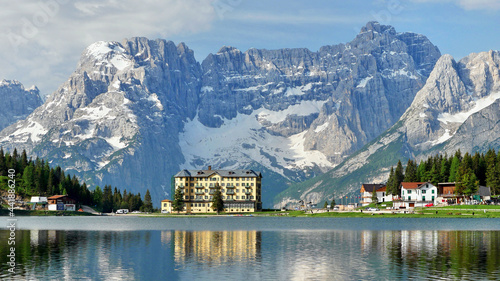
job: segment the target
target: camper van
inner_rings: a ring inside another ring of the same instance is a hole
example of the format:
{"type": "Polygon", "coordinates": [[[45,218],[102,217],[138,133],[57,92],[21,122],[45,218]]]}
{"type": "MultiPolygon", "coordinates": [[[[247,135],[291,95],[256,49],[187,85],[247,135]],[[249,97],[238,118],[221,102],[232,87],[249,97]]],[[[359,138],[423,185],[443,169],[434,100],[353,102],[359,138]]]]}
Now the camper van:
{"type": "Polygon", "coordinates": [[[116,212],[116,214],[128,214],[129,210],[127,209],[118,209],[116,212]]]}

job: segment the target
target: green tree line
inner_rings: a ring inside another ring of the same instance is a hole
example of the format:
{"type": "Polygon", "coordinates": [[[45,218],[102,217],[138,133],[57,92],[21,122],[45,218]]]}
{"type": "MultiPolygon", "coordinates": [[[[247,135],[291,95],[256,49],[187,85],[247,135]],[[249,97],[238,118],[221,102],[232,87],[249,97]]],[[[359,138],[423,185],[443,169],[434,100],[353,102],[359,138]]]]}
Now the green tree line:
{"type": "Polygon", "coordinates": [[[475,193],[480,185],[491,187],[492,194],[500,194],[500,153],[496,153],[494,149],[490,149],[486,154],[476,152],[473,156],[467,152],[463,157],[460,150],[456,151],[454,155],[450,156],[437,154],[434,156],[429,156],[426,161],[422,160],[418,165],[412,158],[408,161],[405,169],[400,161],[397,163],[396,168],[392,167],[387,182],[387,192],[394,195],[400,194],[400,182],[430,182],[437,187],[437,183],[450,182],[456,182],[456,193],[459,194],[471,195],[475,193]]]}
{"type": "Polygon", "coordinates": [[[97,185],[92,192],[85,183],[82,184],[75,175],[65,174],[64,170],[59,166],[51,167],[47,161],[37,158],[34,160],[28,157],[24,149],[20,155],[15,148],[12,153],[4,152],[3,148],[0,148],[0,189],[7,190],[8,174],[9,169],[15,169],[16,194],[23,197],[38,196],[68,195],[77,201],[79,204],[93,206],[98,210],[104,212],[110,212],[119,209],[139,210],[149,212],[153,211],[153,207],[149,191],[148,189],[143,201],[140,194],[127,193],[125,189],[123,194],[115,186],[114,191],[110,185],[105,185],[103,190],[97,185]]]}

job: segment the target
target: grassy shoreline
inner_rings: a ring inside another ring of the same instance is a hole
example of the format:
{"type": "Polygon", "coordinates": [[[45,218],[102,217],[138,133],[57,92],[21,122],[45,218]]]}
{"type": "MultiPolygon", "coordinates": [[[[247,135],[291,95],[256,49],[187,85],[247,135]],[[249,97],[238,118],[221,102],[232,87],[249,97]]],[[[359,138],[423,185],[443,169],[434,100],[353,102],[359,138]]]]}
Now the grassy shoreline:
{"type": "MultiPolygon", "coordinates": [[[[237,214],[229,213],[222,213],[218,215],[212,213],[190,214],[163,214],[159,213],[143,214],[110,215],[114,217],[143,217],[164,218],[168,217],[173,218],[190,218],[233,217],[321,217],[344,218],[350,217],[363,218],[382,218],[386,217],[397,218],[500,218],[500,206],[486,206],[482,205],[476,206],[454,206],[416,209],[413,213],[392,212],[385,210],[372,212],[362,211],[343,212],[335,211],[316,213],[307,213],[303,211],[267,211],[252,213],[237,214]]],[[[97,216],[93,214],[84,212],[58,211],[23,210],[14,210],[15,216],[97,216]]],[[[0,216],[9,216],[10,211],[6,209],[0,209],[0,216]]]]}

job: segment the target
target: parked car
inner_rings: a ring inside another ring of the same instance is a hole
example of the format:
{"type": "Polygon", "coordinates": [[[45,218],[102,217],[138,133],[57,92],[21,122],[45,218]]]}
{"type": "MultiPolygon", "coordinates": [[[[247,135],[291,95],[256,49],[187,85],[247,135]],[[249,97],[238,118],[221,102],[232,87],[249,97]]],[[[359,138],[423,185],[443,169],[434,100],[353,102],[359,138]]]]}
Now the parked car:
{"type": "Polygon", "coordinates": [[[168,213],[170,212],[166,210],[161,210],[161,213],[165,213],[163,214],[168,213]]]}
{"type": "Polygon", "coordinates": [[[142,213],[140,211],[136,210],[131,213],[135,214],[142,213]]]}
{"type": "Polygon", "coordinates": [[[426,204],[425,207],[432,207],[435,205],[432,203],[428,203],[430,204],[426,204]]]}
{"type": "Polygon", "coordinates": [[[367,207],[366,210],[369,211],[379,211],[380,209],[379,208],[371,207],[367,207]]]}

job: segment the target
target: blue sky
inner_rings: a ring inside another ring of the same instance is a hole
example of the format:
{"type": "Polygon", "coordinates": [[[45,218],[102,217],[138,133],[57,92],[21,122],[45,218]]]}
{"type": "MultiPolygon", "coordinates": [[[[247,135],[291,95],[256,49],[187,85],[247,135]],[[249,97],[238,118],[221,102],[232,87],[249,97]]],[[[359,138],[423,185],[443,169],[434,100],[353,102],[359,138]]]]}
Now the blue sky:
{"type": "Polygon", "coordinates": [[[44,95],[49,94],[67,79],[76,66],[81,53],[85,47],[98,40],[116,41],[135,36],[144,36],[151,39],[162,38],[178,43],[182,41],[195,51],[196,58],[201,62],[208,54],[216,52],[224,45],[234,46],[244,51],[251,47],[270,49],[305,47],[315,51],[322,46],[350,42],[366,23],[373,20],[394,26],[398,32],[411,31],[425,35],[444,53],[448,53],[459,59],[470,53],[500,49],[500,38],[497,27],[500,22],[500,0],[397,0],[353,1],[313,0],[309,1],[287,0],[144,0],[25,0],[4,2],[0,15],[0,79],[16,79],[28,86],[37,85],[44,95]]]}

